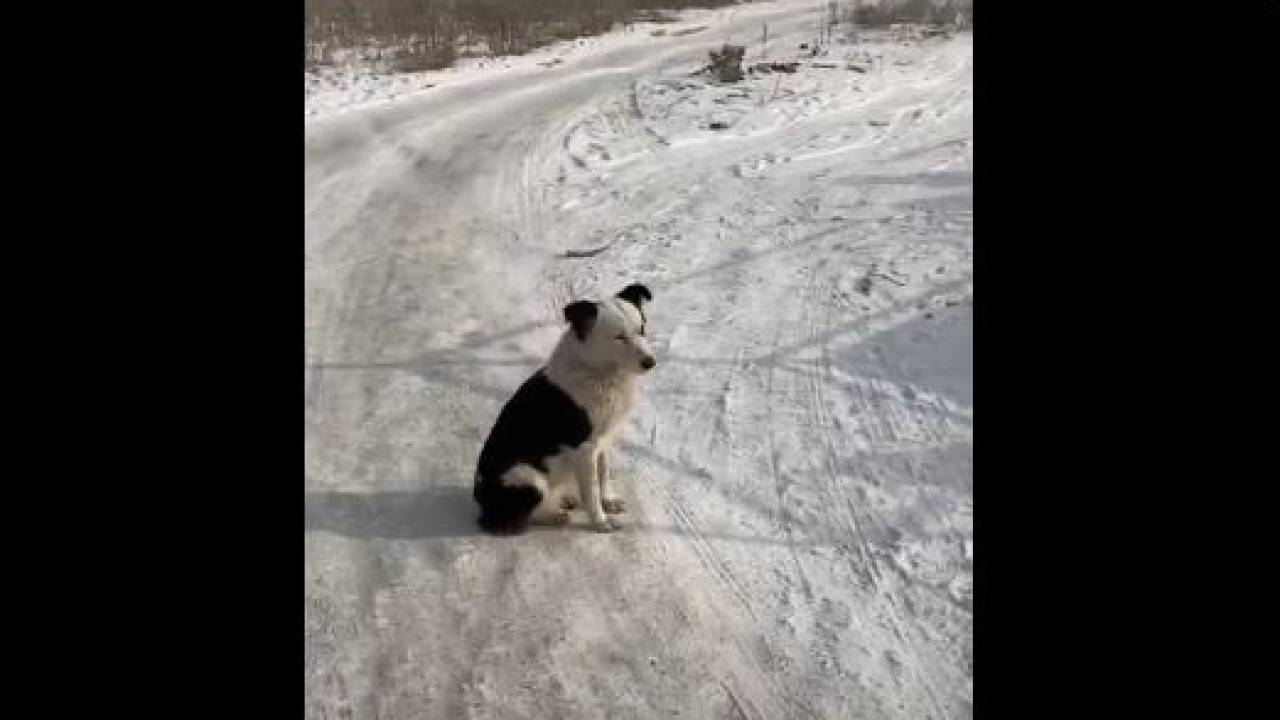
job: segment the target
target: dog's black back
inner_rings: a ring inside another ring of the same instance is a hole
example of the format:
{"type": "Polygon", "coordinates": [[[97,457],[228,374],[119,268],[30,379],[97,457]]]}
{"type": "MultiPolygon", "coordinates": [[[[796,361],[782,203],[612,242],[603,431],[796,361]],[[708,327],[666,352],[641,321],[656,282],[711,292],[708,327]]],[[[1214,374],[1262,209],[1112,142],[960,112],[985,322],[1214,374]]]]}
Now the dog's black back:
{"type": "Polygon", "coordinates": [[[503,408],[481,452],[473,495],[482,508],[479,522],[482,528],[497,534],[523,531],[532,510],[542,501],[542,494],[537,488],[526,485],[503,486],[502,475],[520,462],[544,472],[549,471],[545,460],[565,447],[575,448],[590,438],[592,427],[586,411],[574,402],[565,391],[552,383],[541,370],[524,382],[503,408]]]}

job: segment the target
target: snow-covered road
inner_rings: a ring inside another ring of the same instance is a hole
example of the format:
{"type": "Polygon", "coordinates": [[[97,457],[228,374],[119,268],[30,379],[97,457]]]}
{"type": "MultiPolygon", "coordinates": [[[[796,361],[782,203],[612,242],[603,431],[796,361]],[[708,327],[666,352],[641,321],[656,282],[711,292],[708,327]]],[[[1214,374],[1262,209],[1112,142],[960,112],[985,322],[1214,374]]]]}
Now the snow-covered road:
{"type": "Polygon", "coordinates": [[[306,703],[308,718],[966,718],[972,716],[972,36],[899,43],[871,32],[818,58],[801,57],[823,3],[778,1],[699,13],[691,34],[619,33],[557,63],[459,75],[427,91],[308,118],[306,146],[306,703]],[[623,531],[606,536],[582,527],[538,530],[514,539],[480,535],[469,490],[479,448],[505,398],[546,357],[560,332],[560,308],[572,297],[612,293],[635,280],[654,290],[649,327],[659,358],[617,454],[614,475],[628,507],[623,531]],[[730,87],[691,74],[720,40],[754,41],[767,18],[771,60],[800,60],[798,73],[757,75],[730,87]],[[587,258],[564,257],[567,250],[603,249],[587,258]]]}

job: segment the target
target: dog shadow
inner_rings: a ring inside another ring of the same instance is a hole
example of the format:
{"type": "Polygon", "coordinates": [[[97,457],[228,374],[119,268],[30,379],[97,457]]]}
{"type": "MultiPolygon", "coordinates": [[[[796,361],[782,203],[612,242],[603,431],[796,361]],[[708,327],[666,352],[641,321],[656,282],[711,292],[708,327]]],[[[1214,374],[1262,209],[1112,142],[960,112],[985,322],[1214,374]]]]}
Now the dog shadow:
{"type": "MultiPolygon", "coordinates": [[[[327,532],[351,539],[366,540],[415,540],[476,537],[491,537],[477,525],[478,509],[469,487],[445,486],[410,492],[365,492],[308,491],[305,495],[305,532],[327,532]]],[[[623,515],[623,532],[670,535],[676,537],[759,545],[774,545],[794,547],[822,547],[832,543],[793,538],[788,540],[697,530],[682,526],[657,524],[623,515]]],[[[578,532],[595,533],[594,528],[575,514],[575,520],[564,526],[530,524],[523,534],[578,532]]]]}
{"type": "Polygon", "coordinates": [[[356,492],[308,491],[305,495],[305,532],[327,532],[354,539],[410,539],[455,538],[481,535],[483,531],[477,526],[478,508],[472,497],[470,487],[452,486],[440,486],[422,490],[403,492],[356,492]]]}

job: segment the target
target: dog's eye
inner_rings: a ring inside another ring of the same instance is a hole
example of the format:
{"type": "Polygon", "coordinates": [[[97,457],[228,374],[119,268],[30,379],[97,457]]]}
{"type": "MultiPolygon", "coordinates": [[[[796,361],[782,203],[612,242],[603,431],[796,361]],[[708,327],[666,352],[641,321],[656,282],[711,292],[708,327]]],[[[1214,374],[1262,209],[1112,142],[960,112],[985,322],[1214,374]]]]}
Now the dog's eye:
{"type": "Polygon", "coordinates": [[[619,341],[624,342],[626,341],[626,335],[624,334],[618,334],[615,339],[619,341]]]}

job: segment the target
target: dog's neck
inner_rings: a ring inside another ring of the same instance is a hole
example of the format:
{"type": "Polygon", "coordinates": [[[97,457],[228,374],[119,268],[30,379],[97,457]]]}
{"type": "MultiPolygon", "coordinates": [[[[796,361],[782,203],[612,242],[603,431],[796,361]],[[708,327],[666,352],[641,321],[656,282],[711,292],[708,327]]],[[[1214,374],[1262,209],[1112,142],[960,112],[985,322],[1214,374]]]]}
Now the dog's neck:
{"type": "Polygon", "coordinates": [[[544,371],[549,378],[565,387],[576,386],[593,386],[600,389],[630,387],[635,379],[635,374],[625,372],[615,364],[598,365],[586,362],[574,346],[578,341],[570,331],[562,337],[545,366],[544,371]]]}

